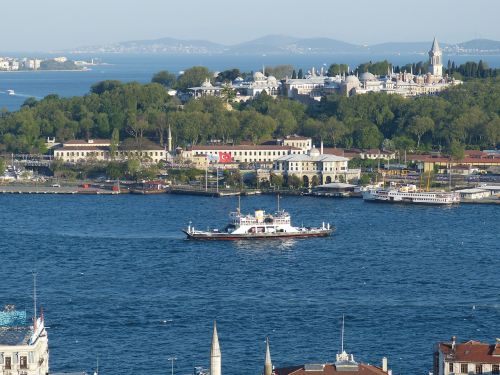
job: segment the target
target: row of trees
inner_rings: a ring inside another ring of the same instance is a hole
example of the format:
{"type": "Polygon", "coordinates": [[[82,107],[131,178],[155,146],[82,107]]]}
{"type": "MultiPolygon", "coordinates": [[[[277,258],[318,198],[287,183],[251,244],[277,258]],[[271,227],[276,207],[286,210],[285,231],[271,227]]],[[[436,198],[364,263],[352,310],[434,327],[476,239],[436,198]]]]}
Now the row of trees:
{"type": "Polygon", "coordinates": [[[17,152],[45,152],[44,144],[47,137],[55,137],[59,141],[77,138],[108,138],[119,139],[132,138],[139,147],[147,137],[163,145],[167,138],[168,127],[171,127],[175,145],[182,146],[204,143],[216,140],[227,142],[249,141],[255,143],[295,133],[313,137],[316,142],[323,140],[326,145],[348,147],[370,148],[383,147],[404,150],[440,148],[449,150],[453,144],[476,148],[496,147],[500,141],[500,83],[497,77],[474,80],[445,91],[438,95],[412,98],[376,93],[348,97],[337,95],[328,96],[319,103],[310,106],[284,98],[275,99],[263,93],[251,102],[229,105],[224,100],[213,97],[191,100],[182,106],[177,98],[169,96],[163,85],[156,83],[146,84],[105,81],[93,86],[90,93],[82,97],[62,98],[52,94],[39,101],[29,98],[19,111],[11,112],[4,110],[0,112],[0,151],[17,152]]]}

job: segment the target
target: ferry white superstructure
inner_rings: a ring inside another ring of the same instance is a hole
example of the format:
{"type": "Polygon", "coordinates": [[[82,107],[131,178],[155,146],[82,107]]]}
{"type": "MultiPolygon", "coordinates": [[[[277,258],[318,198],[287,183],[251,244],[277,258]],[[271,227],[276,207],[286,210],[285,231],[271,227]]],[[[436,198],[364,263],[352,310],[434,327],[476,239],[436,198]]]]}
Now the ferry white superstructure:
{"type": "Polygon", "coordinates": [[[455,192],[433,191],[418,191],[414,185],[402,186],[404,187],[395,188],[393,187],[385,189],[384,188],[372,189],[363,192],[363,197],[364,201],[371,202],[402,203],[417,204],[442,205],[451,205],[460,203],[460,195],[455,192]]]}

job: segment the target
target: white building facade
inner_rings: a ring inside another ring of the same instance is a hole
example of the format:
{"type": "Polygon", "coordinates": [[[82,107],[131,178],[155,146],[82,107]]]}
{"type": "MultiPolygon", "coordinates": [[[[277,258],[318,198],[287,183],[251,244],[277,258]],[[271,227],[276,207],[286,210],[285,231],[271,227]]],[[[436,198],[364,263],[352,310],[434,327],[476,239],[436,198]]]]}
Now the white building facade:
{"type": "Polygon", "coordinates": [[[37,318],[33,327],[26,324],[26,312],[15,310],[14,305],[7,305],[4,311],[0,313],[0,375],[48,375],[49,371],[49,360],[48,339],[44,324],[44,320],[43,315],[37,318]]]}

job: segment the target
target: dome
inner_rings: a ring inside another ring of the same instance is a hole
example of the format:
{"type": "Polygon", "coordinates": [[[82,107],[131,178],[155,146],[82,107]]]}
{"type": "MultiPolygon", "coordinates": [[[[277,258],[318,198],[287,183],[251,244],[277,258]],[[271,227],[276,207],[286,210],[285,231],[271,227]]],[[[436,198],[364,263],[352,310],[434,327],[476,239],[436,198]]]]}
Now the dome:
{"type": "Polygon", "coordinates": [[[310,156],[320,156],[320,151],[316,148],[313,146],[309,153],[310,156]]]}
{"type": "Polygon", "coordinates": [[[240,76],[239,76],[233,80],[235,81],[233,82],[242,82],[245,80],[240,76]]]}
{"type": "Polygon", "coordinates": [[[263,73],[259,72],[255,72],[253,76],[254,81],[261,81],[266,79],[266,77],[263,73]]]}
{"type": "Polygon", "coordinates": [[[276,77],[275,77],[271,75],[267,77],[268,81],[272,81],[275,82],[277,81],[276,77]]]}
{"type": "Polygon", "coordinates": [[[357,77],[353,75],[348,75],[350,76],[346,77],[345,81],[344,81],[346,84],[359,85],[360,83],[359,79],[357,77]]]}
{"type": "Polygon", "coordinates": [[[372,73],[368,72],[365,72],[360,75],[360,81],[372,81],[376,80],[376,78],[372,73]]]}
{"type": "Polygon", "coordinates": [[[210,81],[211,80],[206,79],[208,80],[205,80],[201,86],[202,87],[208,88],[209,87],[213,87],[210,81]]]}

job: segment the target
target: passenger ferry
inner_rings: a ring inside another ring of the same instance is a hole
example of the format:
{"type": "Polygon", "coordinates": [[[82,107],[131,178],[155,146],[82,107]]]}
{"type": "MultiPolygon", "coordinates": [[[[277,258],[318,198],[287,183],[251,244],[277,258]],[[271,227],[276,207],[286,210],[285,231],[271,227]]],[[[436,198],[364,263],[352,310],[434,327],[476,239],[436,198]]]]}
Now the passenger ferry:
{"type": "Polygon", "coordinates": [[[402,203],[417,204],[440,205],[451,205],[460,203],[460,194],[455,192],[433,191],[419,191],[415,185],[406,185],[398,188],[392,187],[386,189],[382,188],[378,189],[370,189],[363,192],[363,201],[370,202],[402,203]]]}
{"type": "Polygon", "coordinates": [[[249,214],[245,215],[241,213],[239,207],[236,212],[230,212],[230,223],[222,230],[215,229],[204,231],[195,229],[190,223],[187,228],[183,230],[188,239],[199,240],[231,240],[254,239],[291,238],[324,237],[331,235],[335,228],[328,223],[323,223],[321,227],[295,227],[291,225],[291,215],[284,210],[279,210],[273,214],[266,214],[264,210],[256,210],[253,215],[249,214]]]}

